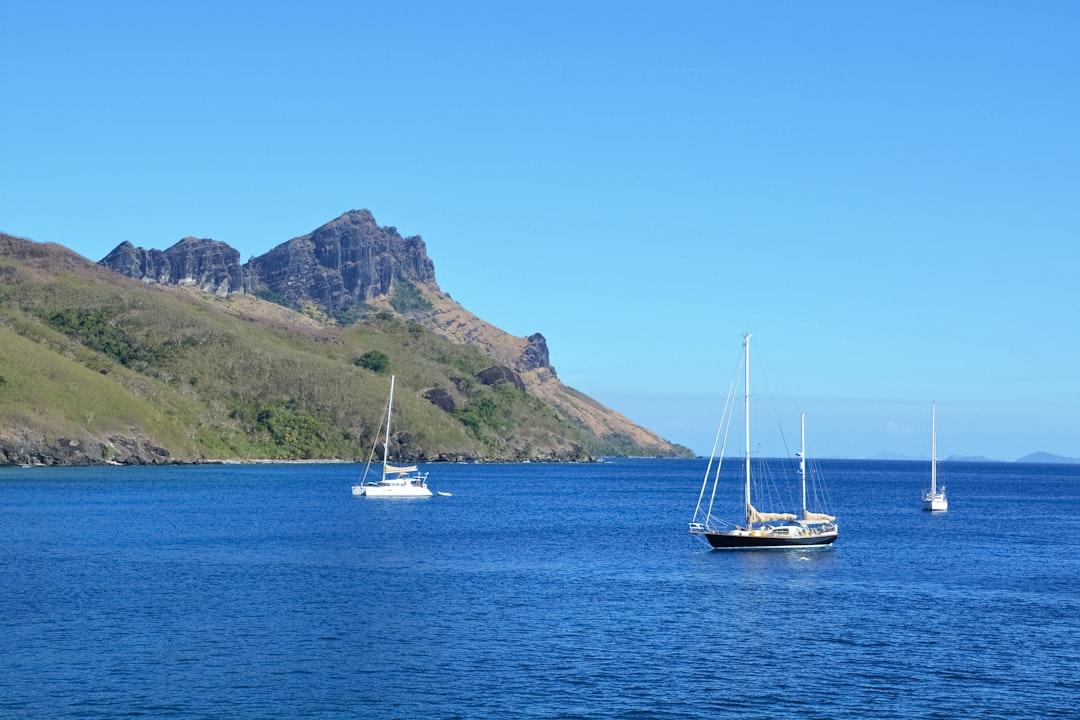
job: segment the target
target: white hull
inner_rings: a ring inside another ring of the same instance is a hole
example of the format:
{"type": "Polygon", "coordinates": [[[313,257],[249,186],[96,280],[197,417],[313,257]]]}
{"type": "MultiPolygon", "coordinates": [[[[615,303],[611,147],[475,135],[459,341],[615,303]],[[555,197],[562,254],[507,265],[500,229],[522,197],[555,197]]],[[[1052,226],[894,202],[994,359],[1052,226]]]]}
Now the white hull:
{"type": "Polygon", "coordinates": [[[948,502],[944,490],[933,494],[929,493],[925,493],[923,497],[923,509],[928,511],[939,512],[945,512],[948,508],[948,502]]]}
{"type": "Polygon", "coordinates": [[[432,492],[425,485],[399,484],[395,483],[387,484],[380,484],[354,485],[352,491],[354,496],[402,498],[432,497],[432,492]]]}

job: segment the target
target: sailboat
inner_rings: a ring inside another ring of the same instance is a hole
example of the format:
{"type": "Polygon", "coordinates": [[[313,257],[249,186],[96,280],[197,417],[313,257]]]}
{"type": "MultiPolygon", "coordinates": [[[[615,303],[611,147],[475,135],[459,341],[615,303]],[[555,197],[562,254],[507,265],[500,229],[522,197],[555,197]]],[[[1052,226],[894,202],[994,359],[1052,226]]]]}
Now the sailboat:
{"type": "Polygon", "coordinates": [[[743,339],[743,351],[745,426],[744,487],[743,495],[745,512],[742,524],[716,528],[713,524],[724,522],[713,518],[712,512],[733,406],[733,394],[729,396],[700,492],[697,507],[689,527],[690,533],[701,537],[714,549],[810,549],[828,546],[838,538],[838,527],[835,516],[808,510],[806,492],[805,415],[802,416],[802,448],[799,454],[799,465],[802,487],[802,507],[801,518],[792,513],[762,512],[753,507],[751,494],[749,341],[751,336],[747,333],[743,339]],[[713,477],[711,494],[705,504],[706,491],[711,473],[713,477]],[[720,445],[719,457],[715,450],[720,445]]]}
{"type": "MultiPolygon", "coordinates": [[[[354,496],[403,498],[428,497],[433,496],[427,485],[428,472],[421,473],[415,465],[407,466],[391,466],[388,461],[388,450],[390,434],[395,376],[392,375],[387,410],[387,418],[383,449],[382,475],[380,480],[365,482],[362,478],[361,483],[352,487],[352,492],[354,496]]],[[[365,469],[365,479],[371,460],[365,469]]]]}
{"type": "Polygon", "coordinates": [[[937,484],[936,430],[935,423],[935,417],[936,411],[935,406],[932,402],[931,445],[931,485],[929,490],[923,492],[922,501],[924,510],[935,512],[945,512],[949,508],[944,485],[939,488],[937,484]]]}

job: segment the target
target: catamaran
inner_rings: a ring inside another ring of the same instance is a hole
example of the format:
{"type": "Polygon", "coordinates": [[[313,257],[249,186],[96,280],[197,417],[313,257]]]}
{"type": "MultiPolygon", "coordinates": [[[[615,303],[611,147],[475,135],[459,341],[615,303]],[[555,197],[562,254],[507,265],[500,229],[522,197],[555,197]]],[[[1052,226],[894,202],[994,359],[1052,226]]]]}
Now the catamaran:
{"type": "MultiPolygon", "coordinates": [[[[429,497],[433,494],[427,486],[428,473],[419,471],[416,465],[404,466],[394,466],[389,464],[388,460],[394,385],[395,378],[392,374],[387,409],[387,418],[383,449],[382,475],[380,480],[365,482],[363,478],[360,483],[352,487],[352,495],[371,497],[387,497],[402,498],[429,497]]],[[[365,468],[364,478],[366,478],[371,459],[365,468]]]]}
{"type": "Polygon", "coordinates": [[[734,386],[728,398],[699,495],[698,504],[689,527],[690,534],[702,537],[713,549],[808,549],[828,546],[838,538],[838,527],[835,516],[807,510],[807,472],[805,448],[805,415],[802,416],[802,449],[798,456],[802,488],[802,506],[801,517],[793,513],[779,512],[761,512],[753,506],[751,494],[752,482],[751,478],[749,341],[751,336],[747,334],[743,339],[743,351],[745,426],[744,484],[743,495],[745,515],[741,524],[732,526],[714,517],[712,513],[733,408],[734,386]],[[713,478],[711,495],[705,503],[710,474],[713,478]],[[717,445],[721,450],[717,456],[717,445]]]}

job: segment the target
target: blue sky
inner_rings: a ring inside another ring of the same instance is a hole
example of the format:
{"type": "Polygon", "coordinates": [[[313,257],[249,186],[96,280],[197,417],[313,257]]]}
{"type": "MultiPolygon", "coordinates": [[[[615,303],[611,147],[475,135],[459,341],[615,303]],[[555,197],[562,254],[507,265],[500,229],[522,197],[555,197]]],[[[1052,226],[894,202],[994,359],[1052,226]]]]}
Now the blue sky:
{"type": "MultiPolygon", "coordinates": [[[[1008,461],[1038,450],[1080,458],[1080,302],[1080,5],[1070,2],[393,2],[74,2],[1,0],[0,232],[65,245],[96,261],[122,241],[164,249],[185,236],[208,237],[234,245],[246,260],[353,209],[370,208],[379,223],[425,239],[441,287],[474,313],[515,335],[543,332],[561,380],[672,440],[707,454],[744,331],[753,333],[753,383],[764,408],[780,407],[790,444],[805,410],[812,456],[929,455],[930,403],[936,401],[939,455],[980,455],[1008,461]]],[[[764,437],[756,450],[783,454],[764,437]]]]}

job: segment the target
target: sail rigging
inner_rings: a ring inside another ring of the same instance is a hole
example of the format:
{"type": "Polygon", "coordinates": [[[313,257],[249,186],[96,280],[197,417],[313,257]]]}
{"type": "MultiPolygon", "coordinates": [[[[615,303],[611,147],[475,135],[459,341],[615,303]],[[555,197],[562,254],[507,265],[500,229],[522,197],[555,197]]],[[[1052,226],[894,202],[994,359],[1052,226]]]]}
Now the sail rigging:
{"type": "Polygon", "coordinates": [[[745,436],[743,459],[742,490],[744,514],[743,522],[732,529],[721,530],[714,527],[714,522],[723,522],[713,517],[713,510],[721,475],[720,471],[733,415],[736,393],[736,381],[732,383],[728,393],[693,517],[690,523],[690,533],[704,538],[714,549],[806,547],[828,546],[838,538],[838,528],[834,515],[809,510],[807,506],[807,474],[805,448],[805,415],[802,420],[802,450],[799,454],[799,472],[802,488],[801,513],[758,509],[754,504],[753,494],[750,429],[751,411],[749,334],[743,336],[743,349],[741,362],[745,436]],[[712,490],[708,497],[708,503],[704,502],[711,476],[712,490]]]}

